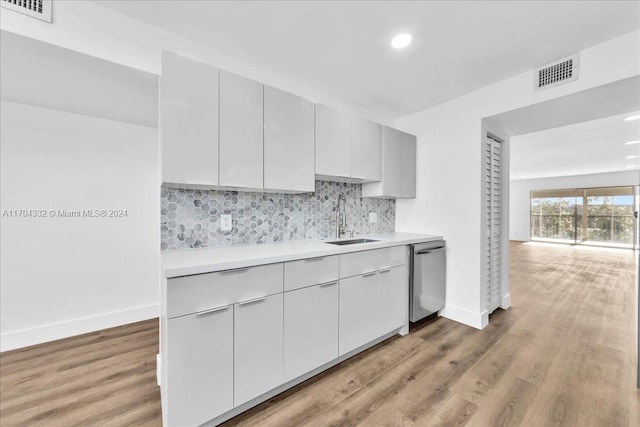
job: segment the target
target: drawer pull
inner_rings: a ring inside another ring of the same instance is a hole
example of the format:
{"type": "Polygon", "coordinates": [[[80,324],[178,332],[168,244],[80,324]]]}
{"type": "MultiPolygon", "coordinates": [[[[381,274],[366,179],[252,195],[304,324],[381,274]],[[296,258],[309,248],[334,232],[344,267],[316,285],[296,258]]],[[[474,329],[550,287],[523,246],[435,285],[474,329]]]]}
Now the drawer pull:
{"type": "Polygon", "coordinates": [[[416,255],[428,254],[436,251],[441,251],[445,249],[445,247],[435,247],[437,248],[433,248],[426,250],[422,250],[414,253],[416,255]]]}
{"type": "Polygon", "coordinates": [[[337,285],[338,283],[338,281],[332,281],[334,282],[329,282],[318,285],[322,288],[323,287],[327,287],[337,285]]]}
{"type": "Polygon", "coordinates": [[[250,270],[249,269],[249,267],[245,267],[243,268],[238,268],[234,269],[226,270],[221,271],[222,274],[230,274],[242,272],[250,270]]]}
{"type": "Polygon", "coordinates": [[[377,273],[377,271],[374,271],[370,272],[362,274],[362,277],[366,277],[371,276],[377,273]]]}
{"type": "Polygon", "coordinates": [[[386,269],[381,269],[380,268],[379,273],[383,273],[390,272],[391,270],[391,268],[384,268],[386,269]]]}
{"type": "Polygon", "coordinates": [[[210,309],[200,311],[196,312],[196,316],[202,316],[210,314],[227,310],[231,306],[221,306],[223,307],[218,307],[210,309]]]}
{"type": "Polygon", "coordinates": [[[319,261],[324,259],[325,257],[323,256],[319,256],[321,257],[308,258],[304,260],[310,262],[315,261],[319,261]]]}
{"type": "Polygon", "coordinates": [[[267,297],[265,296],[263,297],[261,297],[253,299],[238,303],[239,306],[243,306],[261,302],[266,300],[267,297]]]}

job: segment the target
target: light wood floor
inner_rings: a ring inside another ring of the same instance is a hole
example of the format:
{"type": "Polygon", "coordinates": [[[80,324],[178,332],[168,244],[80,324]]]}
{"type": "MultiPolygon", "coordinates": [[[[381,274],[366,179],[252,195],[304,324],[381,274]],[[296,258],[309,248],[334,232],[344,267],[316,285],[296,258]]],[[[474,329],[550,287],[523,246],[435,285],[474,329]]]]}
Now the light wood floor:
{"type": "MultiPolygon", "coordinates": [[[[489,326],[481,331],[441,318],[416,326],[407,337],[394,337],[228,422],[225,426],[459,426],[639,426],[640,392],[635,388],[634,259],[632,251],[612,251],[544,245],[511,244],[512,308],[492,314],[489,326]]],[[[161,425],[159,392],[155,382],[155,356],[158,346],[157,321],[148,321],[0,354],[0,425],[84,426],[161,425]]]]}

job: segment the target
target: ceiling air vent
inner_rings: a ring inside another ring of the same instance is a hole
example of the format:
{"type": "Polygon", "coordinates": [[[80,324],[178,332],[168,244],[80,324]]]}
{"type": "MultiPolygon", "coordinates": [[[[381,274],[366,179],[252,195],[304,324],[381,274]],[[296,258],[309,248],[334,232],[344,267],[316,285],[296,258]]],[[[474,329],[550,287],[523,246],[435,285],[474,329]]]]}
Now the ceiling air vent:
{"type": "Polygon", "coordinates": [[[562,59],[538,68],[536,69],[535,76],[535,86],[536,90],[541,90],[557,86],[572,81],[577,80],[578,76],[578,55],[577,54],[562,59]]]}
{"type": "Polygon", "coordinates": [[[52,13],[51,10],[51,0],[0,0],[0,6],[12,10],[28,15],[47,22],[51,22],[52,13]]]}

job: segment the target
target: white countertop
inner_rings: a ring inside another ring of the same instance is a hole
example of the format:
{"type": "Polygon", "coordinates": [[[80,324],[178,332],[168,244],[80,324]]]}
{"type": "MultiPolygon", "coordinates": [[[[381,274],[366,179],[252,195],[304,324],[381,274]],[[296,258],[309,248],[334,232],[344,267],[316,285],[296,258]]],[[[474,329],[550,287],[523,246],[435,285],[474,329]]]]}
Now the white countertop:
{"type": "MultiPolygon", "coordinates": [[[[405,233],[385,233],[353,237],[379,240],[375,242],[340,246],[326,243],[338,239],[314,240],[297,240],[265,244],[258,244],[166,251],[162,252],[162,265],[164,277],[169,278],[265,264],[274,263],[321,256],[334,255],[393,246],[404,245],[443,239],[443,236],[436,235],[405,233]]],[[[350,240],[350,238],[343,238],[342,240],[350,240]]]]}

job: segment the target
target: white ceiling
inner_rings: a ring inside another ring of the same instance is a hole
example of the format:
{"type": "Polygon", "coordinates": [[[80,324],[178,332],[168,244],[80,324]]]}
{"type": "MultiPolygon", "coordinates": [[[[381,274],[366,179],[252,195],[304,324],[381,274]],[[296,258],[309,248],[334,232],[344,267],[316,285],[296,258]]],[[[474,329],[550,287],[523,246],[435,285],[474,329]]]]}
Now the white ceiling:
{"type": "Polygon", "coordinates": [[[624,145],[627,141],[640,140],[640,121],[624,121],[632,114],[628,113],[532,133],[511,137],[510,170],[511,179],[525,179],[635,170],[640,169],[640,158],[626,159],[629,155],[640,155],[640,144],[624,145]]]}
{"type": "Polygon", "coordinates": [[[255,2],[231,1],[139,0],[135,1],[99,0],[101,4],[139,20],[175,33],[322,90],[342,101],[393,119],[427,108],[489,84],[526,71],[636,29],[640,26],[640,2],[632,1],[477,1],[269,1],[255,2]],[[390,38],[402,30],[414,34],[414,43],[402,52],[389,47],[390,38]]]}

